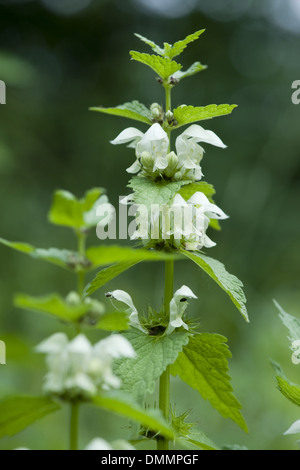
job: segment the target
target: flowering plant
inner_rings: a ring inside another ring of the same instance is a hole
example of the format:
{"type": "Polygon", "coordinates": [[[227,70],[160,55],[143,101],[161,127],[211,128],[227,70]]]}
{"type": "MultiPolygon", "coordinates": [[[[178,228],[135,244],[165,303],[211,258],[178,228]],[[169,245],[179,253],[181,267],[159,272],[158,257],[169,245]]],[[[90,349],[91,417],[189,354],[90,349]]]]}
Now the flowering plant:
{"type": "MultiPolygon", "coordinates": [[[[32,423],[35,419],[58,409],[66,402],[71,407],[70,434],[70,449],[78,449],[78,412],[81,405],[88,404],[118,413],[138,423],[140,427],[132,429],[131,444],[121,443],[127,450],[145,441],[154,440],[159,450],[167,450],[171,444],[184,448],[219,449],[203,432],[187,422],[188,412],[178,415],[171,404],[170,377],[178,376],[189,386],[197,390],[223,417],[232,419],[245,431],[247,427],[241,412],[241,405],[234,395],[228,373],[228,359],[231,355],[224,337],[217,334],[200,331],[195,320],[188,313],[188,299],[197,300],[197,295],[187,286],[180,281],[181,288],[174,289],[175,263],[181,259],[191,260],[224,290],[247,322],[248,318],[242,283],[225,269],[222,263],[208,256],[202,251],[216,246],[208,234],[211,229],[220,230],[219,220],[227,219],[226,213],[214,203],[215,189],[203,179],[202,161],[208,144],[225,150],[225,145],[215,133],[200,126],[198,122],[230,114],[236,106],[227,104],[202,106],[183,105],[173,108],[171,104],[171,90],[182,81],[206,69],[200,62],[195,62],[186,70],[175,60],[189,44],[198,39],[205,30],[200,30],[173,44],[164,43],[163,48],[141,35],[136,36],[152,49],[152,54],[130,51],[131,59],[152,68],[165,92],[165,106],[155,102],[149,107],[135,100],[113,108],[95,107],[90,109],[98,112],[131,119],[149,127],[145,132],[133,127],[127,128],[111,141],[113,145],[126,144],[135,152],[127,171],[132,176],[128,185],[132,193],[122,199],[124,203],[134,207],[135,227],[130,238],[139,242],[136,248],[113,245],[86,246],[87,236],[92,227],[104,228],[112,217],[107,199],[100,187],[89,190],[81,200],[66,191],[56,190],[48,218],[54,224],[71,228],[77,237],[78,251],[62,250],[56,248],[40,249],[24,243],[14,243],[1,239],[5,245],[39,259],[55,264],[75,273],[77,278],[77,291],[63,296],[53,294],[40,298],[19,294],[15,301],[19,307],[53,315],[73,328],[73,339],[60,332],[43,341],[37,348],[38,352],[46,354],[47,372],[44,383],[45,397],[17,398],[23,419],[13,426],[8,425],[12,418],[8,413],[4,433],[12,433],[32,423]],[[143,260],[165,262],[164,298],[159,311],[149,306],[146,312],[136,308],[130,294],[120,289],[111,290],[106,295],[117,308],[111,311],[100,301],[89,296],[143,260]],[[112,334],[92,345],[87,336],[90,328],[112,334]],[[148,396],[154,392],[159,382],[158,410],[145,405],[148,396]],[[96,276],[86,284],[86,274],[100,268],[96,276]],[[187,126],[176,138],[173,150],[172,132],[187,126]],[[99,215],[103,206],[107,217],[99,221],[99,215]]],[[[103,441],[99,436],[86,449],[114,448],[114,444],[103,441]]],[[[1,402],[2,410],[14,404],[14,400],[1,402]]]]}

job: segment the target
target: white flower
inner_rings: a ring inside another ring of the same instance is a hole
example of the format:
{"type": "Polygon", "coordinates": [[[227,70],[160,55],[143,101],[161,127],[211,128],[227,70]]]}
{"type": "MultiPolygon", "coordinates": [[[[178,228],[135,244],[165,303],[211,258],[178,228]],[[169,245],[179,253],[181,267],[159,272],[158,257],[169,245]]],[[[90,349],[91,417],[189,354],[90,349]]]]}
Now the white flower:
{"type": "MultiPolygon", "coordinates": [[[[186,330],[189,327],[184,322],[182,318],[187,306],[187,299],[192,298],[196,299],[197,298],[193,292],[185,285],[178,289],[175,293],[169,305],[170,314],[168,326],[166,330],[166,334],[170,334],[177,328],[184,327],[186,330]]],[[[124,303],[129,307],[128,311],[132,313],[133,317],[133,321],[130,322],[131,326],[140,330],[147,334],[148,332],[141,324],[139,318],[137,310],[134,305],[132,299],[130,295],[124,291],[120,290],[116,290],[106,294],[112,299],[120,301],[124,303]]]]}
{"type": "Polygon", "coordinates": [[[293,423],[287,431],[285,431],[284,435],[295,434],[300,433],[300,420],[297,420],[297,421],[293,423]]]}
{"type": "Polygon", "coordinates": [[[129,147],[135,148],[136,152],[136,160],[131,167],[127,168],[127,172],[134,174],[140,172],[148,176],[162,175],[176,180],[183,179],[189,179],[196,181],[200,180],[203,176],[200,164],[204,154],[204,149],[197,143],[201,142],[210,144],[222,148],[227,148],[218,136],[214,132],[207,130],[196,124],[192,125],[177,137],[175,145],[177,153],[169,152],[169,139],[167,134],[163,129],[160,124],[155,123],[143,134],[138,129],[130,127],[121,132],[111,143],[114,144],[120,144],[129,143],[129,147]]]}
{"type": "Polygon", "coordinates": [[[106,296],[126,304],[128,308],[127,311],[130,315],[129,317],[130,325],[144,332],[148,332],[141,326],[137,310],[133,303],[131,296],[129,294],[122,290],[115,290],[113,291],[106,294],[106,296]]]}
{"type": "Polygon", "coordinates": [[[126,441],[121,439],[110,443],[105,440],[101,438],[95,438],[86,446],[85,450],[91,450],[95,451],[100,450],[135,450],[135,449],[130,443],[126,441]]]}
{"type": "Polygon", "coordinates": [[[192,298],[197,299],[197,296],[186,286],[184,284],[181,288],[176,291],[170,303],[170,315],[169,324],[165,334],[171,334],[176,328],[183,327],[188,330],[188,327],[182,318],[188,304],[187,301],[188,298],[192,298]]]}
{"type": "Polygon", "coordinates": [[[181,195],[177,194],[169,204],[154,204],[149,208],[142,206],[137,206],[137,211],[136,220],[137,228],[131,236],[132,239],[141,238],[147,245],[151,240],[164,241],[168,244],[177,248],[181,246],[188,250],[195,251],[204,247],[209,248],[216,245],[206,234],[211,219],[225,219],[229,217],[216,205],[210,202],[206,196],[201,192],[197,192],[186,202],[181,195]]]}
{"type": "Polygon", "coordinates": [[[131,345],[123,336],[115,334],[104,339],[93,345],[89,341],[84,335],[80,334],[70,342],[64,333],[57,333],[41,343],[36,349],[38,352],[46,354],[46,361],[48,368],[48,372],[45,377],[44,388],[46,393],[61,396],[66,396],[70,398],[89,398],[96,395],[102,390],[120,387],[120,380],[112,373],[112,363],[115,358],[124,357],[135,357],[135,353],[131,345]]]}

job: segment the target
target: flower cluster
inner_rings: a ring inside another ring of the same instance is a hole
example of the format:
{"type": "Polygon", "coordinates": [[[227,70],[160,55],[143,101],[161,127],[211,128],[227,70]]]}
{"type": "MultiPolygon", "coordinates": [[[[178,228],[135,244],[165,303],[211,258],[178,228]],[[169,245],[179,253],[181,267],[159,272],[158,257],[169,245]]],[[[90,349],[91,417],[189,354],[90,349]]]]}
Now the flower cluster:
{"type": "Polygon", "coordinates": [[[45,377],[44,390],[47,394],[56,396],[70,400],[85,400],[97,395],[103,390],[120,387],[120,380],[112,373],[112,363],[115,358],[126,357],[131,358],[135,357],[135,352],[129,342],[122,335],[114,334],[92,345],[86,337],[81,334],[70,342],[64,333],[56,333],[37,346],[36,351],[47,355],[46,360],[48,368],[48,372],[45,377]]]}
{"type": "Polygon", "coordinates": [[[144,133],[133,127],[128,128],[121,132],[111,143],[115,145],[118,144],[130,144],[127,146],[135,149],[136,156],[136,160],[127,170],[128,173],[137,174],[155,179],[162,178],[167,180],[178,181],[185,180],[193,182],[201,180],[203,175],[200,163],[204,154],[204,150],[199,144],[199,142],[208,143],[225,149],[226,147],[219,137],[213,132],[195,124],[187,128],[181,135],[177,137],[175,145],[177,152],[169,151],[169,139],[167,134],[159,123],[155,123],[144,133]]]}
{"type": "MultiPolygon", "coordinates": [[[[177,328],[184,327],[182,328],[188,329],[188,325],[184,322],[183,317],[188,304],[187,299],[191,298],[195,299],[197,298],[190,288],[184,285],[175,292],[173,297],[170,303],[170,311],[169,322],[165,329],[165,333],[169,335],[177,328]]],[[[147,334],[148,334],[148,330],[141,324],[138,312],[134,304],[130,295],[126,292],[122,290],[116,290],[105,294],[110,298],[121,302],[128,306],[127,310],[130,315],[129,318],[131,326],[140,330],[147,334]]]]}
{"type": "MultiPolygon", "coordinates": [[[[212,219],[225,219],[229,217],[217,206],[213,203],[201,192],[196,192],[186,201],[179,193],[167,204],[153,204],[149,207],[144,205],[136,204],[136,230],[131,233],[131,239],[141,239],[145,246],[150,246],[159,244],[162,242],[169,247],[178,248],[183,248],[190,251],[200,250],[202,247],[209,248],[217,245],[208,236],[206,232],[212,219]]],[[[134,203],[134,193],[126,198],[124,202],[129,203],[134,203]]]]}

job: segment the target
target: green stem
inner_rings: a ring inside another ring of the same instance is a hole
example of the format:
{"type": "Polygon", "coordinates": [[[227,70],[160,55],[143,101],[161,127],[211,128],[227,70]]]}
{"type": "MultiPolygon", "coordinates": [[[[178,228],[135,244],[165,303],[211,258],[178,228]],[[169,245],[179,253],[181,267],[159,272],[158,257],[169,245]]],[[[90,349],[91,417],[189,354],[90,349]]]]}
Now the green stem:
{"type": "MultiPolygon", "coordinates": [[[[172,86],[171,88],[170,84],[166,83],[165,85],[164,83],[165,93],[165,112],[170,111],[171,111],[171,92],[172,86]]],[[[169,139],[169,143],[168,154],[171,150],[171,129],[169,126],[166,130],[169,139]]]]}
{"type": "Polygon", "coordinates": [[[71,404],[71,408],[70,427],[70,450],[78,450],[78,431],[79,411],[79,402],[75,402],[71,404]]]}
{"type": "MultiPolygon", "coordinates": [[[[165,419],[169,422],[170,414],[170,371],[168,366],[167,368],[161,376],[159,383],[159,407],[162,412],[165,419]]],[[[173,296],[174,269],[174,261],[172,260],[170,261],[166,261],[165,266],[165,288],[164,303],[166,315],[168,318],[170,314],[170,302],[173,296]]],[[[162,438],[157,441],[157,450],[168,450],[168,440],[162,438]]]]}
{"type": "MultiPolygon", "coordinates": [[[[79,255],[83,258],[85,258],[86,254],[86,235],[79,230],[75,233],[77,234],[78,244],[78,251],[79,255]]],[[[79,272],[78,270],[78,292],[81,297],[82,297],[84,291],[85,283],[85,272],[84,270],[80,270],[79,272]]]]}

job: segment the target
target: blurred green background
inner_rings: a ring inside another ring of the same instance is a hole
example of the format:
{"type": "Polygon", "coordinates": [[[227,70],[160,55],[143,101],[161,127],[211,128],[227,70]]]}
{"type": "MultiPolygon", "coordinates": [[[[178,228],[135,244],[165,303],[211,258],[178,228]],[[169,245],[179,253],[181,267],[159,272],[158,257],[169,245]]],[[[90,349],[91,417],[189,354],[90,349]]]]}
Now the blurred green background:
{"type": "MultiPolygon", "coordinates": [[[[224,293],[192,264],[179,261],[176,276],[176,289],[185,283],[198,295],[199,301],[190,303],[190,311],[200,322],[202,331],[215,332],[226,335],[234,358],[229,361],[234,391],[241,402],[249,430],[247,435],[233,423],[224,419],[194,392],[176,379],[172,379],[172,399],[179,413],[192,408],[191,419],[219,445],[235,443],[253,449],[296,449],[296,436],[285,437],[281,434],[300,416],[297,408],[287,401],[276,388],[270,358],[281,363],[291,380],[300,382],[300,369],[292,364],[286,330],[282,327],[273,302],[274,297],[290,314],[300,317],[300,230],[299,213],[300,191],[300,107],[291,104],[292,82],[300,78],[300,4],[298,0],[31,0],[0,0],[0,78],[7,84],[7,104],[0,107],[0,203],[1,236],[11,240],[28,242],[38,247],[75,248],[76,240],[68,230],[51,226],[47,219],[53,191],[58,188],[69,190],[79,196],[92,186],[104,186],[112,203],[117,204],[119,195],[128,195],[126,169],[133,160],[133,151],[123,146],[113,147],[109,143],[122,129],[135,123],[91,112],[87,109],[94,105],[113,106],[136,99],[148,105],[154,102],[163,102],[163,92],[152,71],[130,60],[128,50],[149,51],[132,33],[137,32],[161,44],[165,41],[172,43],[201,28],[206,28],[206,33],[179,58],[185,68],[198,59],[209,66],[207,71],[183,81],[173,92],[174,107],[183,103],[197,105],[235,103],[239,106],[231,116],[204,122],[204,127],[215,131],[229,147],[224,151],[207,145],[203,166],[206,180],[214,185],[217,191],[216,201],[230,217],[222,226],[222,232],[210,234],[217,245],[207,253],[221,261],[244,282],[251,324],[247,325],[224,293]]],[[[0,396],[18,393],[40,394],[45,361],[32,353],[32,347],[59,328],[55,320],[33,313],[20,311],[13,307],[13,294],[17,292],[40,295],[56,291],[64,295],[76,286],[76,279],[61,270],[0,246],[0,338],[7,342],[7,366],[0,366],[0,396]]],[[[142,310],[150,303],[160,306],[163,290],[163,264],[138,265],[95,294],[103,301],[106,289],[121,288],[131,293],[137,306],[142,310]]],[[[36,449],[63,449],[67,444],[67,409],[40,422],[15,437],[0,441],[0,449],[10,449],[21,445],[36,449]]],[[[95,436],[116,438],[127,435],[127,422],[87,408],[82,415],[81,448],[95,436]]],[[[99,243],[93,233],[89,240],[91,244],[99,243]]]]}

